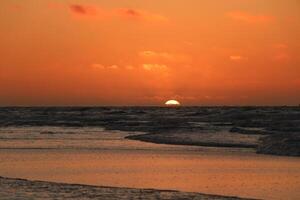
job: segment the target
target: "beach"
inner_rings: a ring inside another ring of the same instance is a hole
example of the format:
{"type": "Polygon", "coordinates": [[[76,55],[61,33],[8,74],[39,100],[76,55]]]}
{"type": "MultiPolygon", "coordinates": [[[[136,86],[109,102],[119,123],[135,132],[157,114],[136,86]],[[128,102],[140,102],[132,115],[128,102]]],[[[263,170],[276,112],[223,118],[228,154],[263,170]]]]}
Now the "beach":
{"type": "Polygon", "coordinates": [[[128,188],[106,187],[95,186],[75,184],[66,184],[50,182],[40,181],[31,181],[23,179],[17,179],[0,177],[0,193],[1,199],[17,199],[23,200],[38,199],[58,199],[56,200],[65,199],[102,199],[115,200],[140,199],[151,200],[155,199],[172,200],[192,199],[199,200],[237,200],[242,199],[235,197],[227,197],[214,195],[210,195],[197,193],[192,193],[182,192],[171,190],[138,189],[128,188]],[[14,197],[12,198],[12,193],[14,193],[14,197]]]}
{"type": "Polygon", "coordinates": [[[234,197],[256,199],[297,199],[300,195],[299,191],[300,181],[300,161],[298,156],[282,156],[262,154],[258,154],[256,149],[260,144],[261,139],[270,135],[271,130],[263,128],[244,127],[238,129],[239,133],[234,128],[236,122],[206,122],[208,118],[190,117],[190,111],[177,109],[163,110],[145,110],[141,112],[140,108],[104,109],[92,109],[84,110],[59,108],[54,111],[36,110],[25,111],[18,109],[13,112],[21,117],[8,115],[12,119],[1,121],[0,136],[0,176],[8,178],[1,178],[2,194],[17,199],[41,198],[37,188],[41,185],[47,185],[41,189],[48,198],[64,198],[68,195],[77,198],[78,193],[66,192],[70,187],[77,191],[88,198],[98,198],[113,194],[119,195],[110,198],[116,198],[169,199],[194,199],[224,199],[234,197]],[[162,124],[154,115],[159,115],[161,120],[161,113],[167,113],[162,124]],[[123,196],[125,192],[133,196],[123,196]],[[155,126],[148,125],[155,122],[155,126]],[[22,191],[29,191],[28,195],[22,191]],[[209,196],[203,194],[214,194],[209,196]]]}

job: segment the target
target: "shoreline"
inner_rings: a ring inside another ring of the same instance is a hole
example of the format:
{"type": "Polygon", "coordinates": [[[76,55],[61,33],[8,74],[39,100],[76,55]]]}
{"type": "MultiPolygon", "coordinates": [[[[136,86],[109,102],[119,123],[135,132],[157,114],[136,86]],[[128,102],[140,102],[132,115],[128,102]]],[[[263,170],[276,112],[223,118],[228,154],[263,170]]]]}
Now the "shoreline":
{"type": "Polygon", "coordinates": [[[53,182],[32,180],[17,178],[9,178],[0,176],[0,194],[1,198],[6,199],[12,198],[12,192],[15,191],[14,198],[18,198],[26,200],[33,199],[63,199],[67,198],[78,199],[147,199],[175,199],[193,199],[206,200],[210,199],[215,200],[251,200],[248,198],[243,198],[232,196],[226,196],[189,192],[184,192],[176,190],[166,190],[150,189],[146,188],[144,189],[120,187],[98,186],[93,185],[77,184],[73,184],[53,182]]]}
{"type": "Polygon", "coordinates": [[[258,140],[257,144],[253,143],[239,143],[231,142],[227,143],[223,141],[206,141],[199,132],[200,137],[196,138],[189,138],[188,134],[194,134],[192,133],[184,134],[175,132],[173,133],[147,133],[135,135],[130,135],[125,137],[125,139],[154,143],[155,144],[180,145],[193,146],[204,147],[227,148],[238,149],[240,148],[253,149],[256,154],[269,155],[277,156],[294,157],[300,157],[300,136],[297,134],[282,134],[282,133],[270,135],[260,136],[258,140]]]}
{"type": "Polygon", "coordinates": [[[258,154],[268,154],[286,156],[300,156],[300,137],[299,133],[300,129],[300,111],[299,107],[180,107],[178,108],[142,107],[41,107],[9,107],[5,108],[0,108],[0,127],[21,126],[47,126],[70,127],[102,127],[108,130],[117,130],[131,132],[144,132],[146,135],[127,137],[130,139],[138,139],[142,141],[154,142],[162,144],[175,144],[201,146],[226,147],[239,147],[254,148],[258,154]],[[187,132],[194,136],[187,136],[187,132]],[[223,134],[224,138],[219,134],[223,134]]]}
{"type": "Polygon", "coordinates": [[[211,142],[199,141],[185,140],[188,138],[173,137],[175,138],[165,137],[166,133],[145,133],[143,134],[126,136],[125,139],[134,140],[145,142],[150,142],[156,144],[162,144],[179,145],[194,146],[205,147],[226,148],[247,148],[254,149],[259,145],[251,144],[237,144],[231,143],[233,144],[227,143],[211,142]]]}

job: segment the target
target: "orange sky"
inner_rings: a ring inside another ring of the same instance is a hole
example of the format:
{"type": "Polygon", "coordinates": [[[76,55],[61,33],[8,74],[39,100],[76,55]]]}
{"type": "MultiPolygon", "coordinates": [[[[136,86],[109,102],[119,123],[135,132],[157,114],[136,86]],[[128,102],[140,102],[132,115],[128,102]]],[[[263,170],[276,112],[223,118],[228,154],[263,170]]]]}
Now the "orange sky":
{"type": "Polygon", "coordinates": [[[298,105],[300,101],[300,0],[132,0],[1,0],[0,13],[0,105],[161,105],[167,99],[177,99],[184,105],[298,105]]]}

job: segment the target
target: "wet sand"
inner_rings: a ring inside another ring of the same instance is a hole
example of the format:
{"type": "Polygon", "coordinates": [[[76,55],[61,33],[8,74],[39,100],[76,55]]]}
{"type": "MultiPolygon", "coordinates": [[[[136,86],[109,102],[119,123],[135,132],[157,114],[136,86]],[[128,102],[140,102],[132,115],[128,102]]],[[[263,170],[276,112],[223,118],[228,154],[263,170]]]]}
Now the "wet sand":
{"type": "Polygon", "coordinates": [[[38,181],[31,181],[23,179],[17,179],[0,177],[0,199],[18,199],[22,200],[41,199],[45,200],[50,199],[62,200],[65,199],[87,199],[95,199],[118,200],[125,200],[129,199],[136,200],[140,199],[147,200],[153,200],[157,199],[168,200],[181,200],[185,199],[204,200],[236,200],[241,199],[236,197],[227,197],[214,195],[210,195],[197,193],[192,193],[182,192],[171,190],[138,189],[128,188],[107,187],[93,186],[89,185],[71,184],[56,183],[52,182],[38,181]],[[14,195],[12,198],[12,193],[14,195]]]}
{"type": "Polygon", "coordinates": [[[236,196],[246,198],[271,199],[273,200],[280,199],[297,199],[300,195],[299,187],[300,185],[300,162],[298,158],[291,158],[272,156],[258,155],[252,152],[245,151],[237,152],[230,149],[210,149],[201,148],[197,150],[193,149],[174,149],[158,148],[154,150],[150,149],[120,150],[116,149],[104,150],[74,150],[70,149],[54,150],[45,149],[35,150],[28,149],[14,150],[0,150],[0,166],[1,176],[24,178],[32,180],[40,180],[66,183],[121,187],[138,188],[150,188],[166,190],[176,190],[188,192],[195,192],[228,196],[236,196]]]}

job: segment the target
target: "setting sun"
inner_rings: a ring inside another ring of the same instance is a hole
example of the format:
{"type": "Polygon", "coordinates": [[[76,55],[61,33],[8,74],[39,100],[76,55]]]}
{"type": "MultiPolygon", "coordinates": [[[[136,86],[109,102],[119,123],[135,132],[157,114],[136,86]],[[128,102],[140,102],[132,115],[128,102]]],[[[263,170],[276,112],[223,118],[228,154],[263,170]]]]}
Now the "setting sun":
{"type": "Polygon", "coordinates": [[[180,102],[179,102],[176,100],[167,100],[169,101],[165,102],[165,105],[168,106],[180,106],[181,105],[180,102]]]}

